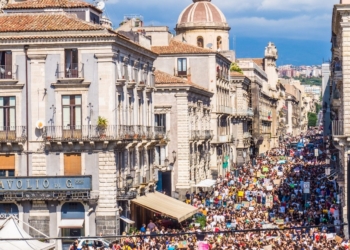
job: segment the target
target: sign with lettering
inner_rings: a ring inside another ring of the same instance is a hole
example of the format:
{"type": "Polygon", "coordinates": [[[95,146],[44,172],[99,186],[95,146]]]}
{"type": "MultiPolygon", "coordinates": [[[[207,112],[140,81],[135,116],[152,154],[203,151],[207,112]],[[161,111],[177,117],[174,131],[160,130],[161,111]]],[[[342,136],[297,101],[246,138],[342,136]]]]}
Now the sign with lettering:
{"type": "Polygon", "coordinates": [[[75,191],[79,190],[83,191],[90,191],[92,188],[92,176],[41,176],[39,177],[6,177],[0,178],[0,192],[19,191],[25,192],[26,191],[75,191]]]}

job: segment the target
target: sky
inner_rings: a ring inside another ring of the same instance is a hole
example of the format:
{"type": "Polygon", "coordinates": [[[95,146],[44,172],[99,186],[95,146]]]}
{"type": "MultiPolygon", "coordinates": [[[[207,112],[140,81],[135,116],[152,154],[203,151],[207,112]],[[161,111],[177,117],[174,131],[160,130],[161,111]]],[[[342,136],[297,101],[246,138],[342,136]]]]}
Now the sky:
{"type": "MultiPolygon", "coordinates": [[[[249,57],[263,57],[265,47],[269,41],[274,42],[279,51],[279,56],[278,65],[288,64],[299,65],[317,65],[330,58],[331,21],[333,5],[340,2],[337,0],[212,0],[212,3],[219,7],[224,14],[231,28],[230,35],[230,39],[231,49],[235,50],[238,58],[249,57]]],[[[125,15],[137,14],[143,16],[145,25],[164,25],[169,27],[172,33],[182,10],[192,3],[192,0],[107,0],[106,5],[106,13],[113,23],[116,28],[125,15]]]]}

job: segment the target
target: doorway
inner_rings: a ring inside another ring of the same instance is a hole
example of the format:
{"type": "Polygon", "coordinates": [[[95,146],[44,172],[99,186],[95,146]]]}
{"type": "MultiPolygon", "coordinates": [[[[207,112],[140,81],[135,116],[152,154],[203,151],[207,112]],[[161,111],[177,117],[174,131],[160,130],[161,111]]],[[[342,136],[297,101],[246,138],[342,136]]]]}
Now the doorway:
{"type": "Polygon", "coordinates": [[[158,174],[157,192],[161,192],[169,196],[172,196],[172,171],[167,171],[163,172],[159,171],[158,174]]]}

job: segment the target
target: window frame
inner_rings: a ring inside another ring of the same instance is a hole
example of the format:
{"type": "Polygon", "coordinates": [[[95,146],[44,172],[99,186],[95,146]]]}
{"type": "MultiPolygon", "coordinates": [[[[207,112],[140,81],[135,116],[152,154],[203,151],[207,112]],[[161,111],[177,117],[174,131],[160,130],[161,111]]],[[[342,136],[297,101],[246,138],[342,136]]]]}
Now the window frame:
{"type": "Polygon", "coordinates": [[[187,64],[187,58],[177,58],[177,72],[178,76],[187,76],[188,67],[187,64]]]}
{"type": "MultiPolygon", "coordinates": [[[[0,104],[0,112],[3,111],[3,124],[0,124],[0,131],[15,131],[16,123],[16,97],[14,96],[0,96],[0,98],[3,98],[3,105],[0,104]],[[15,117],[11,118],[11,109],[12,109],[14,113],[13,116],[15,117]],[[14,101],[14,105],[11,105],[11,99],[12,97],[14,101]],[[7,105],[5,105],[5,100],[8,99],[7,103],[9,104],[7,105]],[[14,120],[13,123],[13,125],[11,125],[12,119],[14,120]]],[[[1,123],[1,119],[0,121],[1,123]]]]}
{"type": "Polygon", "coordinates": [[[82,128],[82,95],[78,94],[80,95],[63,95],[61,96],[62,112],[62,120],[63,130],[81,130],[82,128]],[[64,124],[65,119],[64,116],[64,109],[68,107],[69,109],[69,125],[64,124]],[[77,119],[76,112],[75,113],[77,107],[80,107],[80,123],[79,125],[75,124],[77,123],[77,119]],[[69,97],[69,104],[64,104],[64,97],[68,97],[67,96],[69,97]],[[76,97],[80,97],[81,102],[79,103],[81,104],[75,104],[76,98],[76,97]],[[72,100],[74,100],[74,104],[73,105],[72,100]]]}

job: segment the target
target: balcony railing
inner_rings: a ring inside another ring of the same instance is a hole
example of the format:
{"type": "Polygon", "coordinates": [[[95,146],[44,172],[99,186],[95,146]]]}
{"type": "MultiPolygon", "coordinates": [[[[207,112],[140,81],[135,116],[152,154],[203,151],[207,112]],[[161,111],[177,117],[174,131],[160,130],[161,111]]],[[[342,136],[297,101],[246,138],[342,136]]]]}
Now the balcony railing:
{"type": "Polygon", "coordinates": [[[238,116],[247,116],[251,117],[254,116],[254,113],[252,108],[244,109],[235,109],[231,107],[223,106],[218,106],[218,111],[219,113],[223,113],[238,116]]]}
{"type": "Polygon", "coordinates": [[[18,65],[15,65],[14,67],[11,65],[0,65],[0,80],[10,79],[17,80],[18,78],[18,65]]]}
{"type": "Polygon", "coordinates": [[[125,140],[141,140],[162,139],[165,135],[165,131],[164,127],[137,126],[119,125],[108,125],[105,129],[98,126],[88,125],[84,125],[82,126],[48,126],[44,128],[44,140],[51,141],[102,141],[125,140]]]}
{"type": "Polygon", "coordinates": [[[26,133],[26,127],[24,126],[10,126],[8,127],[0,126],[0,142],[22,142],[26,141],[27,138],[26,133]]]}
{"type": "Polygon", "coordinates": [[[72,63],[74,64],[67,65],[63,65],[57,64],[56,77],[59,79],[64,79],[84,78],[84,64],[82,63],[80,64],[76,63],[72,63]]]}
{"type": "Polygon", "coordinates": [[[190,140],[199,140],[200,138],[200,131],[198,130],[192,130],[190,134],[190,140]]]}
{"type": "Polygon", "coordinates": [[[206,130],[202,131],[198,131],[200,134],[199,138],[202,140],[208,140],[212,139],[213,135],[213,131],[209,130],[206,130]]]}
{"type": "Polygon", "coordinates": [[[344,135],[344,121],[342,120],[334,120],[336,121],[332,121],[332,135],[335,136],[340,136],[344,135]]]}

